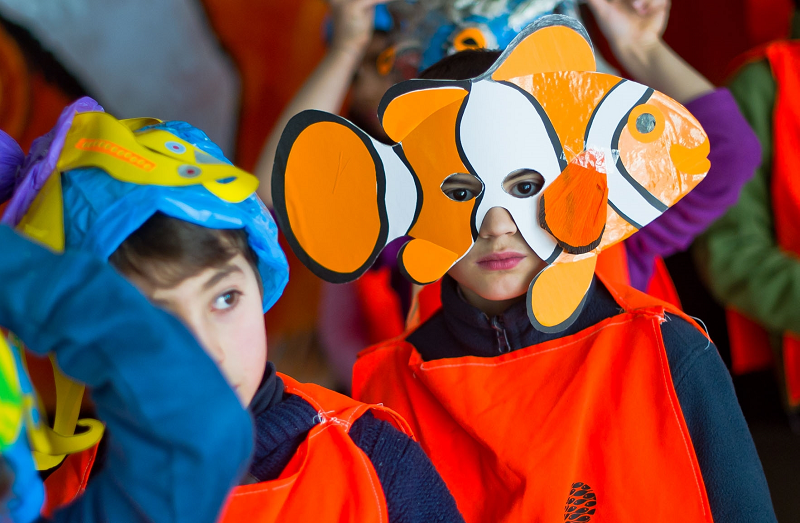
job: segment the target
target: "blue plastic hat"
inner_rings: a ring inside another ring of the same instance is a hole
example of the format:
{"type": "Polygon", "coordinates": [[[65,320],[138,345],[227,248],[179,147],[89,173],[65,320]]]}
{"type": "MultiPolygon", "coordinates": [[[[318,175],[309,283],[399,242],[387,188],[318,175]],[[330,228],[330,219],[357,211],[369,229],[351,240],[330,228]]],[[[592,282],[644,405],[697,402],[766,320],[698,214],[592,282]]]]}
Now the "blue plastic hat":
{"type": "MultiPolygon", "coordinates": [[[[106,260],[129,235],[133,233],[157,212],[192,223],[214,229],[246,229],[250,245],[258,257],[258,266],[264,290],[263,307],[265,312],[277,301],[288,281],[288,264],[277,238],[277,227],[271,215],[255,193],[238,203],[224,201],[201,185],[174,187],[128,183],[113,178],[97,167],[75,169],[62,173],[62,185],[64,208],[64,229],[65,249],[76,248],[92,252],[106,260]]],[[[219,147],[208,138],[205,133],[185,122],[173,121],[145,127],[138,132],[154,129],[165,130],[218,160],[230,164],[219,147]]]]}

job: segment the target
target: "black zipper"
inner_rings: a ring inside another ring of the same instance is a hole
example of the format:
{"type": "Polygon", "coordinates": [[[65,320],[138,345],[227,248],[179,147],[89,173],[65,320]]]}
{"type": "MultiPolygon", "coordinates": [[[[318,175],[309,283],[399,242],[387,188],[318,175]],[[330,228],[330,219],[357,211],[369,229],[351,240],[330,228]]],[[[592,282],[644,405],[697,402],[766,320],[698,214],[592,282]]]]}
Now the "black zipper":
{"type": "Polygon", "coordinates": [[[507,353],[511,351],[511,349],[503,322],[500,316],[496,316],[491,319],[491,325],[495,332],[498,346],[498,352],[501,354],[507,353]]]}

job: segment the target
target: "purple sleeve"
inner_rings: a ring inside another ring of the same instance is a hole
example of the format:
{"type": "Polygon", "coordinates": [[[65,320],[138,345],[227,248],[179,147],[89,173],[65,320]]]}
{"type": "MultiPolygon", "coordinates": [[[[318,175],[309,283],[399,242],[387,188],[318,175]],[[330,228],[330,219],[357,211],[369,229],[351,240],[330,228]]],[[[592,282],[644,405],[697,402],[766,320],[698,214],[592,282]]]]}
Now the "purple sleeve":
{"type": "Polygon", "coordinates": [[[625,242],[632,287],[645,291],[654,269],[654,257],[667,256],[686,249],[691,242],[737,201],[741,188],[753,175],[761,160],[761,149],[757,138],[740,111],[731,93],[726,88],[720,88],[685,105],[705,129],[711,144],[709,157],[711,168],[706,177],[696,188],[658,218],[640,230],[625,242]]]}

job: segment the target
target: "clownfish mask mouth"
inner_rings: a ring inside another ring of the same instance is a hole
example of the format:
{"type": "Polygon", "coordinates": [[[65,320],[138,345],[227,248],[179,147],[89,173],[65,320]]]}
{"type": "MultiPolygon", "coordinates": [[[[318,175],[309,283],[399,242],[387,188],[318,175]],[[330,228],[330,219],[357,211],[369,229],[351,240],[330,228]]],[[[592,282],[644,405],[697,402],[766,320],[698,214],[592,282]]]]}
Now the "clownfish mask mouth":
{"type": "Polygon", "coordinates": [[[594,53],[584,28],[572,18],[556,15],[542,18],[521,32],[487,73],[468,81],[412,80],[397,84],[386,93],[378,111],[384,131],[397,144],[390,146],[381,144],[341,117],[318,111],[304,111],[293,118],[285,129],[278,149],[273,174],[273,193],[279,223],[297,257],[318,276],[330,282],[354,281],[370,267],[386,244],[401,236],[411,236],[398,255],[401,269],[412,281],[423,285],[438,280],[470,250],[488,210],[499,206],[509,211],[525,241],[547,265],[531,282],[527,298],[530,321],[540,330],[555,332],[568,328],[580,311],[593,276],[598,253],[647,225],[696,186],[708,170],[709,140],[699,123],[678,102],[646,86],[595,71],[594,53]],[[523,171],[536,173],[542,178],[535,195],[524,197],[507,192],[502,184],[510,175],[523,171]],[[478,181],[466,194],[446,194],[447,179],[455,175],[470,175],[478,181]]]}

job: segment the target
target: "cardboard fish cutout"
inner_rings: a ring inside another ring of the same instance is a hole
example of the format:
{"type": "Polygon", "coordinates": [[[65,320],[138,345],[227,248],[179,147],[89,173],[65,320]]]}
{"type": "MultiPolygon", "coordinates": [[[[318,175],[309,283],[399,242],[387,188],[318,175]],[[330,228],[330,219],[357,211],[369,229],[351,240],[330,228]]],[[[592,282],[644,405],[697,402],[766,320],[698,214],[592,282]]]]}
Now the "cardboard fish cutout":
{"type": "Polygon", "coordinates": [[[598,253],[647,225],[696,186],[709,170],[709,140],[698,122],[678,102],[641,84],[597,72],[591,44],[583,27],[571,18],[555,15],[543,18],[524,30],[485,74],[468,81],[409,80],[388,90],[378,111],[384,130],[397,145],[382,145],[341,117],[318,111],[304,111],[290,120],[279,144],[273,175],[273,193],[279,222],[297,256],[318,276],[332,282],[351,282],[367,270],[387,243],[406,234],[412,238],[399,253],[400,267],[411,280],[422,285],[438,280],[470,250],[488,210],[499,206],[509,211],[525,241],[547,265],[530,283],[527,300],[529,317],[536,328],[553,333],[567,328],[579,314],[593,276],[598,253]],[[507,177],[531,170],[545,180],[536,194],[514,195],[502,189],[507,177]],[[477,178],[482,189],[459,200],[446,195],[441,184],[454,173],[477,178]]]}

